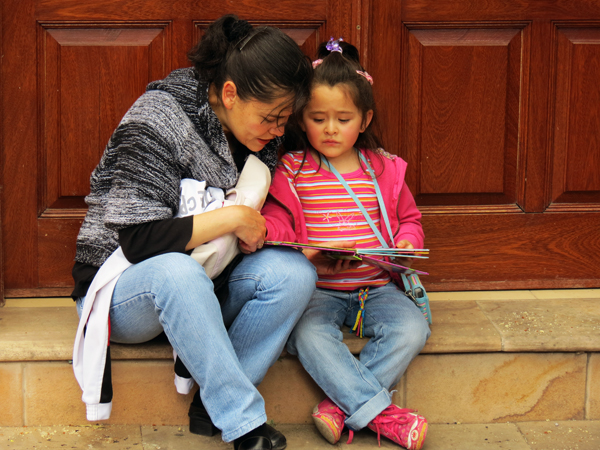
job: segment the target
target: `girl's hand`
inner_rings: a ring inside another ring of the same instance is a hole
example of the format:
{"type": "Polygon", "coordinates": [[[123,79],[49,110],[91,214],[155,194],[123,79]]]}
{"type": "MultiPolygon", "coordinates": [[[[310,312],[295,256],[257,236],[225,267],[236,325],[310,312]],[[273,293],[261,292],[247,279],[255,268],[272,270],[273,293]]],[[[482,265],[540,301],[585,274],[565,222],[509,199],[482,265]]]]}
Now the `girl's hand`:
{"type": "MultiPolygon", "coordinates": [[[[410,268],[413,262],[413,258],[402,258],[396,257],[398,258],[391,258],[392,262],[401,265],[405,267],[409,267],[410,268]]],[[[396,248],[403,249],[414,249],[413,245],[410,241],[406,240],[401,240],[396,244],[396,248]]]]}
{"type": "MultiPolygon", "coordinates": [[[[359,261],[345,260],[339,260],[333,259],[323,253],[323,251],[311,249],[304,249],[303,252],[308,259],[315,267],[318,275],[334,275],[342,271],[360,266],[361,262],[359,261]]],[[[356,241],[330,241],[319,244],[328,247],[345,248],[352,248],[356,245],[356,241]]]]}

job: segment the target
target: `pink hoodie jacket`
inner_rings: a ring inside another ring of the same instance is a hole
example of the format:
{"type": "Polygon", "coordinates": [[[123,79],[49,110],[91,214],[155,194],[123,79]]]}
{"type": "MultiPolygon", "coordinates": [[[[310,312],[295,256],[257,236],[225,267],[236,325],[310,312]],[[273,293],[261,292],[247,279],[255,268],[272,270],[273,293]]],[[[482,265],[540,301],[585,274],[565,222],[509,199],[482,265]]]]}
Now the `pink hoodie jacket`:
{"type": "MultiPolygon", "coordinates": [[[[392,241],[382,220],[380,230],[384,238],[390,247],[395,247],[397,242],[405,239],[411,242],[415,248],[423,248],[424,242],[424,233],[420,222],[421,214],[409,189],[404,181],[407,163],[399,157],[379,149],[373,152],[379,155],[371,155],[370,159],[374,169],[388,215],[393,235],[392,241]]],[[[306,243],[308,242],[304,217],[299,199],[294,187],[287,179],[285,166],[278,164],[266,202],[261,212],[266,220],[267,240],[306,243]]],[[[393,279],[398,282],[400,277],[396,274],[392,274],[393,279]]]]}

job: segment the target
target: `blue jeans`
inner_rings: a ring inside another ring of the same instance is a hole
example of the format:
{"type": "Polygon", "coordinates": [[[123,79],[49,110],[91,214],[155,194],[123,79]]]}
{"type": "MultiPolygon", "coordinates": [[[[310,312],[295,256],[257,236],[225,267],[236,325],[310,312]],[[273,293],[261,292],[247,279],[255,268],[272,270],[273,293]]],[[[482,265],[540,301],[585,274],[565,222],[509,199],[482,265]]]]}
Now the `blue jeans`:
{"type": "MultiPolygon", "coordinates": [[[[229,280],[229,297],[221,306],[214,293],[213,284],[200,264],[187,255],[178,253],[159,255],[129,267],[121,276],[114,290],[110,312],[111,324],[111,341],[119,343],[140,343],[154,338],[164,331],[171,344],[199,386],[202,401],[215,425],[222,430],[223,441],[230,442],[266,422],[264,402],[256,387],[279,356],[291,331],[304,310],[315,288],[316,272],[312,265],[299,251],[283,248],[265,248],[243,258],[241,263],[234,269],[229,280]]],[[[77,305],[81,312],[82,304],[81,298],[77,305]]]]}
{"type": "Polygon", "coordinates": [[[329,398],[347,414],[346,425],[355,431],[363,428],[392,402],[391,390],[399,381],[409,364],[423,348],[430,334],[428,323],[417,306],[391,282],[382,287],[370,288],[364,311],[364,336],[370,338],[357,359],[343,342],[343,333],[340,329],[343,324],[353,327],[359,310],[358,291],[340,291],[324,289],[316,290],[307,308],[290,337],[287,348],[290,353],[298,355],[300,362],[329,398]]]}

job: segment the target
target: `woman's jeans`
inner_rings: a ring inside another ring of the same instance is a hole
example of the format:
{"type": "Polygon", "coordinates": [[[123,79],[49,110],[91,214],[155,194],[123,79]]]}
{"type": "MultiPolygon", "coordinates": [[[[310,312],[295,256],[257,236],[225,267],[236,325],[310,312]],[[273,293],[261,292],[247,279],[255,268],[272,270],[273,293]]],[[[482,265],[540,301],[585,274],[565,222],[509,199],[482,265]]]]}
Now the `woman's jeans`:
{"type": "MultiPolygon", "coordinates": [[[[172,253],[157,256],[131,266],[122,274],[115,287],[110,312],[112,343],[140,343],[152,339],[164,331],[174,349],[199,386],[202,401],[215,425],[222,430],[223,441],[230,442],[266,422],[264,402],[256,387],[263,379],[268,369],[279,357],[290,333],[306,306],[315,288],[316,272],[311,263],[298,250],[282,248],[265,248],[243,258],[229,278],[229,297],[221,306],[214,293],[212,281],[208,278],[202,266],[186,254],[172,253]]],[[[81,298],[77,306],[81,314],[82,303],[81,298]]]]}
{"type": "Polygon", "coordinates": [[[391,403],[392,397],[390,390],[397,384],[413,358],[419,354],[430,334],[428,323],[417,306],[393,284],[389,282],[386,286],[369,289],[364,312],[364,337],[369,339],[357,359],[343,342],[343,333],[339,328],[344,324],[353,327],[359,310],[358,291],[340,291],[325,289],[316,290],[306,310],[291,335],[287,348],[290,353],[297,354],[303,366],[330,399],[347,414],[346,425],[355,431],[363,428],[391,403]]]}

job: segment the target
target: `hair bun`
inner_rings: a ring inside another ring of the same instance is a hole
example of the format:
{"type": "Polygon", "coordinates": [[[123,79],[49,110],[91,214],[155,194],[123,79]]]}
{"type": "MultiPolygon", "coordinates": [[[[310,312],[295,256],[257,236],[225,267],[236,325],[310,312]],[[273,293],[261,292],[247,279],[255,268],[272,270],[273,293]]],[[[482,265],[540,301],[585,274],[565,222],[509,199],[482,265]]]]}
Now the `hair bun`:
{"type": "Polygon", "coordinates": [[[229,42],[236,43],[240,41],[245,37],[252,31],[253,27],[248,21],[241,19],[237,19],[237,18],[226,24],[225,24],[224,28],[225,34],[229,42]]]}
{"type": "MultiPolygon", "coordinates": [[[[342,51],[341,53],[336,51],[332,53],[339,53],[345,58],[360,64],[360,59],[358,49],[353,45],[344,41],[339,41],[339,45],[342,51]]],[[[320,43],[317,52],[317,58],[322,59],[330,55],[332,52],[327,47],[327,41],[320,43]]]]}

